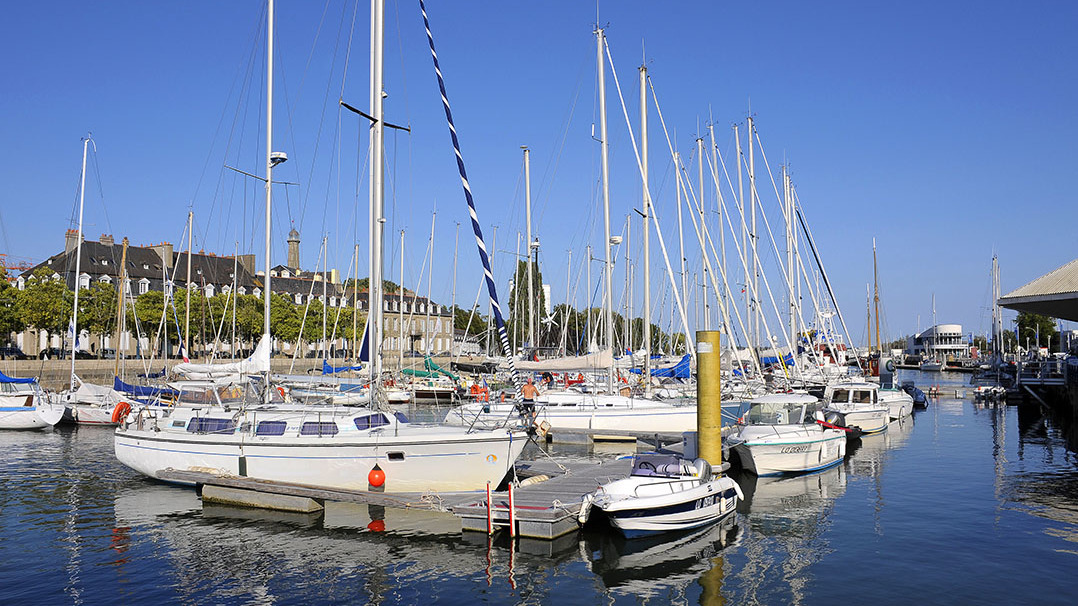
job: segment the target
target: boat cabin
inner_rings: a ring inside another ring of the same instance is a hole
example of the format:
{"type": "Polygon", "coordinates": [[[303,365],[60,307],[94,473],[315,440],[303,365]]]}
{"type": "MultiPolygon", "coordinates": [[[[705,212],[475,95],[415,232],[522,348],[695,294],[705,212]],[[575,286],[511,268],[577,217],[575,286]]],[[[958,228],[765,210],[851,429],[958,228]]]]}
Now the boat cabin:
{"type": "Polygon", "coordinates": [[[813,423],[817,411],[820,407],[819,401],[813,396],[806,394],[777,394],[757,398],[749,402],[750,408],[739,420],[740,424],[757,425],[781,425],[813,423]]]}
{"type": "Polygon", "coordinates": [[[878,401],[878,386],[870,383],[845,383],[826,387],[824,395],[824,401],[830,404],[876,404],[878,401]]]}

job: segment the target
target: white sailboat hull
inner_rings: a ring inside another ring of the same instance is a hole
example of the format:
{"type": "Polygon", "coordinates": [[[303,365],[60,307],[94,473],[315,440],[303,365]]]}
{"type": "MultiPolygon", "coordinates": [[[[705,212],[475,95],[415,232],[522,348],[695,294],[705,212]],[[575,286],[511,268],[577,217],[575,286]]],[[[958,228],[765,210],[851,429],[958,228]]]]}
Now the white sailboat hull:
{"type": "MultiPolygon", "coordinates": [[[[540,398],[537,404],[535,424],[548,423],[552,430],[617,431],[644,433],[678,433],[696,430],[698,408],[694,405],[675,406],[669,403],[609,395],[577,394],[572,397],[556,394],[547,399],[540,398]]],[[[461,425],[496,426],[518,418],[514,403],[471,403],[450,410],[445,420],[449,424],[461,425]]]]}
{"type": "MultiPolygon", "coordinates": [[[[120,462],[145,475],[156,478],[164,469],[204,471],[329,488],[365,490],[369,488],[368,474],[376,464],[385,472],[384,489],[388,492],[463,491],[485,490],[487,482],[497,485],[512,466],[527,442],[525,434],[503,430],[466,432],[458,428],[412,425],[389,426],[362,431],[344,429],[337,435],[255,435],[250,430],[242,432],[244,419],[275,418],[271,411],[261,411],[241,420],[240,429],[227,433],[193,433],[171,429],[171,416],[144,421],[140,430],[135,422],[118,429],[115,438],[115,453],[120,462]]],[[[343,427],[354,416],[337,417],[343,427]]],[[[305,419],[330,419],[308,413],[305,419]]]]}
{"type": "Polygon", "coordinates": [[[52,405],[39,395],[32,393],[0,394],[0,429],[41,429],[53,426],[61,420],[65,409],[61,406],[52,405]]]}

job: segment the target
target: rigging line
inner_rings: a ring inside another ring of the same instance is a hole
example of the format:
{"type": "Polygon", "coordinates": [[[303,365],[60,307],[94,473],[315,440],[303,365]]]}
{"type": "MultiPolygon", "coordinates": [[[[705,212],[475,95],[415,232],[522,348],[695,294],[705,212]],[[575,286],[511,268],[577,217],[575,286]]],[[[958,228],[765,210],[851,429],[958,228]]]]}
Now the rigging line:
{"type": "MultiPolygon", "coordinates": [[[[641,159],[635,136],[632,130],[630,120],[614,66],[608,43],[604,42],[607,58],[611,68],[612,74],[626,122],[628,131],[638,170],[642,179],[644,173],[641,159]]],[[[673,282],[674,276],[658,219],[658,214],[655,208],[649,188],[645,190],[645,202],[649,216],[653,217],[657,235],[669,278],[673,282]]],[[[680,314],[687,343],[694,342],[690,333],[686,310],[679,294],[674,292],[680,314]]],[[[688,347],[692,360],[696,359],[695,347],[688,347]]]]}
{"type": "MultiPolygon", "coordinates": [[[[583,69],[584,61],[578,73],[577,87],[572,97],[569,112],[561,138],[560,143],[557,144],[552,167],[549,161],[540,181],[541,185],[537,200],[548,201],[566,144],[569,131],[578,101],[583,82],[584,75],[588,70],[583,69]]],[[[541,223],[548,205],[544,203],[541,205],[538,222],[541,223]]]]}
{"type": "Polygon", "coordinates": [[[456,132],[442,74],[439,65],[429,21],[423,0],[419,1],[426,31],[446,117],[453,145],[463,189],[468,207],[479,255],[485,274],[490,301],[495,317],[497,329],[503,352],[507,359],[510,371],[517,393],[521,393],[522,385],[520,377],[516,370],[500,305],[487,251],[483,238],[481,225],[478,218],[456,132]]]}

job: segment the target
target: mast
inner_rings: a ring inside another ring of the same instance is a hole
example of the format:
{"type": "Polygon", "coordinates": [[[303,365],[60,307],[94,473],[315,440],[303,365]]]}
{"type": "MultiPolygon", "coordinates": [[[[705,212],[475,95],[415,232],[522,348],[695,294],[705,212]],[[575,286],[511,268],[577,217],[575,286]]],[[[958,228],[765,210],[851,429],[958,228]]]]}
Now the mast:
{"type": "Polygon", "coordinates": [[[527,146],[522,146],[524,162],[526,215],[526,238],[527,270],[526,274],[528,299],[527,305],[529,346],[536,347],[536,340],[534,319],[534,292],[532,258],[531,252],[532,248],[531,197],[530,174],[530,151],[527,146]]]}
{"type": "Polygon", "coordinates": [[[630,247],[631,217],[626,216],[626,235],[624,240],[625,254],[625,316],[623,319],[623,339],[631,360],[632,348],[631,309],[632,287],[631,276],[630,247]]]}
{"type": "Polygon", "coordinates": [[[233,278],[231,287],[232,303],[231,333],[230,346],[230,359],[235,362],[236,352],[236,321],[238,297],[237,291],[238,269],[238,240],[235,244],[233,278]]]}
{"type": "Polygon", "coordinates": [[[322,305],[323,309],[322,328],[322,354],[323,360],[328,359],[327,325],[328,313],[328,237],[323,235],[323,272],[322,276],[323,288],[322,305]]]}
{"type": "Polygon", "coordinates": [[[75,391],[75,369],[76,347],[79,335],[77,325],[79,302],[79,296],[81,268],[81,259],[83,216],[85,192],[86,167],[88,147],[91,140],[89,135],[83,140],[84,146],[80,179],[80,193],[76,247],[76,266],[74,280],[74,292],[73,315],[72,320],[70,390],[75,391]]]}
{"type": "MultiPolygon", "coordinates": [[[[604,312],[605,346],[613,352],[612,275],[611,240],[610,222],[608,146],[605,87],[605,70],[603,60],[603,50],[605,42],[605,34],[603,28],[597,28],[597,53],[598,87],[600,106],[601,167],[602,179],[602,190],[604,221],[604,254],[605,264],[604,273],[605,277],[604,312]]],[[[608,391],[612,391],[613,385],[613,355],[608,369],[607,382],[608,391]]]]}
{"type": "Polygon", "coordinates": [[[878,271],[875,239],[873,237],[873,251],[874,295],[875,332],[877,351],[882,354],[882,344],[880,338],[879,305],[878,271]]]}
{"type": "MultiPolygon", "coordinates": [[[[457,259],[459,240],[459,231],[460,223],[456,222],[454,245],[453,267],[451,304],[452,314],[450,322],[450,351],[452,354],[452,345],[455,338],[455,322],[457,306],[456,301],[457,267],[457,259]]],[[[467,339],[468,335],[466,333],[463,339],[467,339]]]]}
{"type": "Polygon", "coordinates": [[[567,273],[565,303],[564,324],[562,332],[561,345],[562,355],[568,356],[567,347],[567,335],[569,320],[571,272],[572,249],[567,249],[568,256],[566,269],[567,273]]]}
{"type": "Polygon", "coordinates": [[[643,298],[643,343],[644,355],[643,378],[645,389],[645,397],[649,397],[651,385],[651,366],[650,362],[651,344],[650,262],[649,250],[650,228],[649,190],[648,167],[648,117],[646,87],[647,77],[647,69],[645,64],[639,68],[640,76],[641,165],[644,212],[642,216],[643,230],[643,266],[644,275],[643,298]]]}
{"type": "MultiPolygon", "coordinates": [[[[271,267],[272,186],[272,171],[275,164],[272,149],[273,68],[273,37],[274,15],[274,0],[268,0],[267,37],[267,74],[266,151],[265,212],[265,257],[264,261],[265,271],[264,275],[263,338],[267,338],[270,333],[271,281],[270,271],[271,267]]],[[[264,382],[263,401],[268,404],[271,400],[271,393],[269,388],[270,372],[267,368],[264,382]]]]}
{"type": "MultiPolygon", "coordinates": [[[[704,160],[703,137],[696,138],[698,162],[698,213],[700,217],[700,227],[698,233],[701,255],[707,255],[704,240],[705,205],[704,200],[704,177],[703,166],[704,160]]],[[[708,281],[709,275],[707,263],[702,265],[703,278],[702,299],[704,315],[704,330],[711,330],[710,299],[708,292],[708,281]]]]}
{"type": "Polygon", "coordinates": [[[430,265],[428,269],[428,294],[426,303],[424,306],[425,311],[424,328],[422,332],[424,343],[425,354],[430,355],[432,352],[432,340],[430,336],[430,331],[431,327],[430,320],[430,314],[432,303],[432,283],[434,252],[434,245],[433,241],[435,229],[436,211],[432,215],[432,220],[430,238],[430,254],[430,265]]]}
{"type": "Polygon", "coordinates": [[[759,289],[759,263],[757,245],[758,237],[756,217],[757,213],[757,198],[755,180],[754,157],[754,133],[753,120],[750,114],[747,119],[747,134],[749,146],[749,157],[748,170],[751,218],[749,238],[751,243],[752,259],[752,288],[751,286],[753,312],[750,321],[755,346],[760,348],[760,338],[759,329],[760,320],[759,315],[761,310],[757,296],[759,289]]]}
{"type": "Polygon", "coordinates": [[[679,248],[681,263],[681,280],[682,300],[688,304],[688,296],[686,262],[683,229],[681,189],[681,170],[680,172],[681,161],[679,152],[674,152],[674,163],[676,199],[678,222],[679,248]]]}
{"type": "Polygon", "coordinates": [[[797,332],[797,326],[796,322],[797,316],[796,287],[798,277],[795,273],[795,260],[792,202],[792,196],[790,190],[790,178],[788,167],[784,165],[782,170],[784,205],[784,209],[786,217],[786,242],[789,309],[789,342],[792,349],[791,356],[796,356],[797,332]]]}
{"type": "Polygon", "coordinates": [[[375,397],[380,386],[382,367],[381,353],[383,325],[383,278],[382,239],[384,224],[383,212],[384,198],[384,142],[383,100],[384,0],[371,0],[371,37],[370,104],[373,120],[371,126],[370,199],[370,228],[369,329],[371,356],[371,380],[372,402],[378,401],[375,397]]]}
{"type": "Polygon", "coordinates": [[[359,311],[358,304],[359,245],[355,243],[354,248],[353,298],[352,331],[353,336],[352,343],[352,359],[354,364],[359,365],[359,355],[360,345],[359,341],[362,337],[357,335],[358,311],[359,311]]]}
{"type": "Polygon", "coordinates": [[[191,293],[192,242],[193,238],[192,230],[193,226],[193,212],[189,211],[187,231],[188,237],[186,276],[186,295],[185,318],[184,347],[190,357],[190,341],[189,336],[191,293]]]}
{"type": "Polygon", "coordinates": [[[400,268],[400,284],[398,289],[399,329],[399,366],[402,378],[403,377],[404,339],[405,330],[404,319],[404,271],[405,257],[404,253],[405,243],[405,230],[401,229],[400,234],[401,241],[400,246],[401,263],[400,268]]]}
{"type": "MultiPolygon", "coordinates": [[[[736,145],[737,165],[738,197],[737,203],[740,217],[741,235],[741,251],[739,255],[744,263],[743,255],[747,248],[747,230],[745,218],[745,204],[743,182],[743,157],[738,124],[733,124],[736,145]]],[[[746,320],[751,327],[752,306],[748,272],[745,270],[745,282],[743,290],[745,297],[746,320]]],[[[751,330],[746,326],[745,337],[747,346],[751,350],[753,346],[751,330]]]]}
{"type": "Polygon", "coordinates": [[[117,311],[116,340],[115,349],[117,353],[114,364],[114,376],[119,377],[120,360],[122,356],[120,354],[120,341],[122,333],[122,324],[124,303],[125,285],[124,276],[126,273],[126,256],[128,244],[128,238],[125,237],[122,242],[122,251],[120,268],[118,272],[117,289],[117,311]]]}
{"type": "MultiPolygon", "coordinates": [[[[720,263],[724,281],[726,282],[725,274],[726,270],[725,227],[723,214],[724,208],[717,170],[718,166],[717,148],[714,137],[714,125],[712,121],[708,126],[712,156],[712,175],[716,193],[719,231],[720,239],[720,263]]],[[[728,283],[724,290],[719,293],[720,315],[721,321],[725,323],[727,316],[727,293],[729,289],[728,283]]]]}

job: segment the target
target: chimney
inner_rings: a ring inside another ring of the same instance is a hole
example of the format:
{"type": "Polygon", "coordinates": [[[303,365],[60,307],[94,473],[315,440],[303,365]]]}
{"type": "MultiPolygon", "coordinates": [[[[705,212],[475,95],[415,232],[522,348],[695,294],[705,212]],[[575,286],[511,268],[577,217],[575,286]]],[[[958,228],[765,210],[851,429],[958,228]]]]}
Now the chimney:
{"type": "Polygon", "coordinates": [[[100,238],[100,244],[112,247],[114,244],[114,237],[110,234],[102,234],[100,238]]]}
{"type": "Polygon", "coordinates": [[[239,266],[243,268],[246,272],[252,276],[256,274],[255,263],[256,265],[256,259],[254,254],[245,254],[239,255],[238,262],[239,266]]]}
{"type": "Polygon", "coordinates": [[[160,257],[165,268],[171,270],[173,267],[174,262],[173,247],[170,243],[165,242],[160,244],[151,246],[160,257]]]}
{"type": "Polygon", "coordinates": [[[65,236],[65,252],[69,253],[75,250],[78,239],[78,230],[72,229],[67,229],[65,236]]]}

